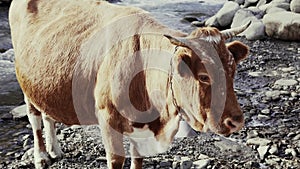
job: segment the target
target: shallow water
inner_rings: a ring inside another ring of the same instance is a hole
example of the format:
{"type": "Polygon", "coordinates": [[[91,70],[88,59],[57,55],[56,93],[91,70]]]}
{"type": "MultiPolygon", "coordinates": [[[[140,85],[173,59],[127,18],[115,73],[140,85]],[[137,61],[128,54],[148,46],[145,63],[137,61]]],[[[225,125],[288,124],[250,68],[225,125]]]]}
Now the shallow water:
{"type": "MultiPolygon", "coordinates": [[[[14,158],[20,158],[19,154],[15,154],[12,152],[20,152],[23,148],[23,139],[24,135],[30,133],[29,129],[25,127],[29,122],[23,121],[18,121],[12,120],[8,112],[13,108],[23,101],[23,97],[14,74],[14,68],[12,62],[0,60],[0,133],[0,163],[4,161],[13,159],[14,158]]],[[[126,5],[130,5],[140,7],[152,13],[156,18],[169,27],[187,32],[189,32],[194,29],[188,22],[181,19],[185,16],[193,16],[198,18],[199,20],[203,20],[214,14],[221,6],[221,4],[226,0],[207,0],[203,1],[191,0],[168,0],[164,1],[156,0],[145,0],[141,1],[135,0],[125,0],[119,4],[126,5]]],[[[0,52],[11,48],[8,21],[7,17],[8,9],[7,7],[0,7],[0,52]]]]}

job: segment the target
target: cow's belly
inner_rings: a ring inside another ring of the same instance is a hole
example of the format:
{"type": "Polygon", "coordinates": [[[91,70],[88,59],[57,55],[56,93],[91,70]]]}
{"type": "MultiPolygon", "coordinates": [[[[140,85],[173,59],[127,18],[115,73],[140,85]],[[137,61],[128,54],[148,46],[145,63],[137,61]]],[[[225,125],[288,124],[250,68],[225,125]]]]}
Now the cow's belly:
{"type": "MultiPolygon", "coordinates": [[[[16,70],[17,78],[19,82],[23,92],[32,104],[39,110],[43,113],[45,113],[56,121],[69,125],[80,124],[82,125],[97,124],[97,119],[94,113],[94,108],[90,108],[92,104],[86,105],[85,97],[82,96],[82,92],[85,92],[85,90],[81,90],[80,97],[81,100],[75,99],[76,103],[74,100],[74,93],[77,93],[73,89],[72,75],[68,75],[69,73],[72,74],[72,66],[70,66],[69,70],[62,71],[49,67],[46,65],[40,67],[35,64],[36,65],[19,66],[17,65],[18,61],[16,61],[16,70]]],[[[94,97],[89,95],[88,97],[94,97]]]]}

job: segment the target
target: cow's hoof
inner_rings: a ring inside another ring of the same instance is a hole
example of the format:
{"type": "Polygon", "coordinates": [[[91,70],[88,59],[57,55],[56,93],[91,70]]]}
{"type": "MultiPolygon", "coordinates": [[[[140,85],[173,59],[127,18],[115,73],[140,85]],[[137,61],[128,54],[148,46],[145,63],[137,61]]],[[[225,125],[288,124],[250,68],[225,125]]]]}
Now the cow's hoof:
{"type": "Polygon", "coordinates": [[[47,153],[45,152],[40,152],[38,158],[36,155],[35,158],[35,168],[38,169],[44,169],[51,165],[51,159],[49,158],[47,153]]]}
{"type": "Polygon", "coordinates": [[[63,153],[60,149],[55,150],[57,151],[52,151],[48,152],[51,158],[57,160],[58,159],[62,159],[64,154],[63,153]]]}

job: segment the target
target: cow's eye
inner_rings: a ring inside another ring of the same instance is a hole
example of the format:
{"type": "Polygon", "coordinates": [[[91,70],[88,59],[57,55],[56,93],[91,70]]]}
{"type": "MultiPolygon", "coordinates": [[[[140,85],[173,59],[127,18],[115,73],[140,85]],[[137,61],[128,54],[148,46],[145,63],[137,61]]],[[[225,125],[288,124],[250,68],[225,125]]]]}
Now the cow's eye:
{"type": "Polygon", "coordinates": [[[210,84],[210,76],[209,78],[208,74],[202,74],[202,73],[198,75],[198,79],[201,83],[210,84]]]}

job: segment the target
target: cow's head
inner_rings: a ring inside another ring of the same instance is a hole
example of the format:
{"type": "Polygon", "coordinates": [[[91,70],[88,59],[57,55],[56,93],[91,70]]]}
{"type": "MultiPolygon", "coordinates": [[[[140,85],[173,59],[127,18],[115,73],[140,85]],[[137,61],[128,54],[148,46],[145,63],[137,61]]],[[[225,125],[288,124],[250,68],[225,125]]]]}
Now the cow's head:
{"type": "Polygon", "coordinates": [[[174,87],[174,97],[178,102],[179,107],[183,110],[183,117],[195,130],[202,131],[206,131],[210,130],[220,134],[227,135],[240,129],[244,124],[244,118],[234,91],[234,77],[237,63],[238,63],[247,56],[249,50],[247,46],[240,42],[236,41],[225,44],[225,40],[230,37],[234,36],[249,27],[247,25],[241,27],[220,32],[217,28],[199,28],[193,31],[189,36],[182,38],[167,36],[171,43],[177,46],[174,53],[175,57],[172,64],[174,77],[173,83],[174,87]]]}

